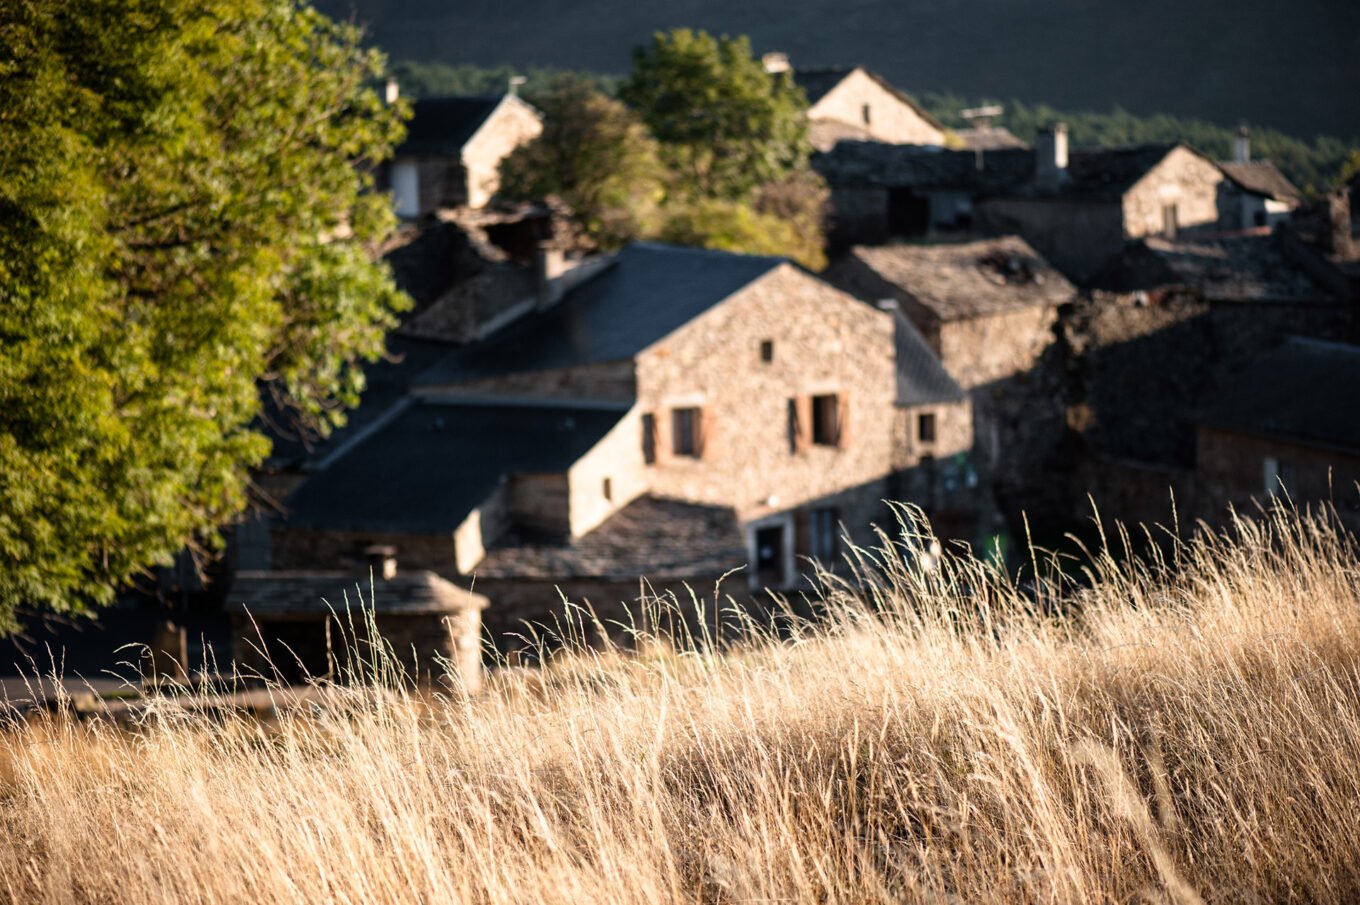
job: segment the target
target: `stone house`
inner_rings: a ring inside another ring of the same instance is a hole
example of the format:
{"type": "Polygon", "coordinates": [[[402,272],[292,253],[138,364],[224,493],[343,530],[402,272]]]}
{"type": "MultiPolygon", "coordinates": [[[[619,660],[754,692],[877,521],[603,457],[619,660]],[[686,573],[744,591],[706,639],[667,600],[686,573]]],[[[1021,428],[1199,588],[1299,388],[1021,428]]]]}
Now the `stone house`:
{"type": "Polygon", "coordinates": [[[1233,160],[1219,163],[1227,178],[1222,187],[1222,196],[1219,201],[1221,228],[1231,230],[1270,229],[1285,221],[1302,203],[1302,194],[1272,161],[1251,159],[1249,137],[1244,127],[1235,139],[1233,160]]]}
{"type": "Polygon", "coordinates": [[[449,351],[412,381],[409,390],[315,468],[291,497],[270,531],[271,568],[285,570],[362,566],[364,549],[395,546],[404,568],[428,569],[488,595],[487,624],[500,635],[526,616],[541,618],[565,595],[607,607],[639,596],[639,578],[651,577],[657,590],[706,593],[725,572],[747,567],[725,590],[798,587],[803,555],[836,563],[842,526],[854,542],[873,543],[872,523],[888,521],[883,499],[914,499],[963,527],[978,495],[965,458],[973,445],[969,400],[904,316],[856,300],[783,260],[638,243],[556,292],[543,292],[535,309],[477,342],[449,351]]]}
{"type": "MultiPolygon", "coordinates": [[[[872,141],[894,144],[942,146],[946,141],[948,130],[907,94],[894,86],[881,76],[861,66],[793,70],[793,79],[803,89],[808,101],[809,136],[815,149],[829,151],[837,142],[845,140],[872,141]]],[[[787,71],[787,59],[779,55],[766,55],[765,66],[773,71],[787,71]]]]}
{"type": "Polygon", "coordinates": [[[978,201],[976,220],[980,229],[993,234],[1017,233],[1077,283],[1084,283],[1129,240],[1151,235],[1174,237],[1183,231],[1216,227],[1220,220],[1219,203],[1224,172],[1216,163],[1183,144],[1154,144],[1115,148],[1069,150],[1066,127],[1061,124],[1040,133],[1034,147],[1033,167],[1030,178],[978,201]]]}
{"type": "Polygon", "coordinates": [[[1248,515],[1254,510],[1254,504],[1285,495],[1300,508],[1326,502],[1335,505],[1344,525],[1360,534],[1360,419],[1344,400],[1360,382],[1360,346],[1295,338],[1261,356],[1236,373],[1201,408],[1197,418],[1195,473],[1200,492],[1200,516],[1220,522],[1229,503],[1248,515]]]}
{"type": "Polygon", "coordinates": [[[894,298],[949,372],[972,397],[977,460],[991,476],[1012,484],[1037,477],[1049,436],[1061,433],[1062,405],[1038,371],[1054,343],[1060,307],[1073,302],[1077,290],[1022,239],[1015,236],[950,243],[856,247],[832,265],[826,276],[831,282],[863,299],[894,298]]]}
{"type": "Polygon", "coordinates": [[[541,114],[513,93],[499,96],[460,96],[417,99],[413,104],[413,115],[407,126],[407,135],[394,152],[392,160],[381,165],[377,174],[378,188],[392,192],[397,214],[410,220],[440,209],[463,207],[480,208],[489,202],[499,187],[499,165],[515,148],[536,138],[542,131],[541,114]]]}

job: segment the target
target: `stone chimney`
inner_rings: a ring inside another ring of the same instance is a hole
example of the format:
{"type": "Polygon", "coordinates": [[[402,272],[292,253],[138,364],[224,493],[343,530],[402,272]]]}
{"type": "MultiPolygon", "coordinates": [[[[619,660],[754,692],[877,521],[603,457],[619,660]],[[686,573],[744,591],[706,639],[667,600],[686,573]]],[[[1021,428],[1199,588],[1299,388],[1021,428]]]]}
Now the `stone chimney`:
{"type": "Polygon", "coordinates": [[[1249,129],[1245,125],[1240,127],[1233,141],[1233,162],[1241,164],[1250,162],[1250,146],[1249,129]]]}
{"type": "Polygon", "coordinates": [[[787,54],[780,52],[769,52],[762,55],[762,63],[766,72],[772,74],[791,72],[791,66],[789,58],[787,54]]]}
{"type": "Polygon", "coordinates": [[[363,550],[364,557],[371,571],[372,577],[376,580],[390,581],[397,576],[397,548],[389,545],[370,545],[363,550]]]}
{"type": "Polygon", "coordinates": [[[1326,253],[1340,261],[1349,261],[1355,259],[1360,250],[1352,236],[1352,217],[1349,192],[1344,186],[1328,193],[1324,202],[1324,217],[1322,233],[1323,246],[1326,253]]]}
{"type": "Polygon", "coordinates": [[[512,96],[518,96],[520,87],[527,83],[527,79],[525,76],[511,76],[508,81],[508,94],[512,96]]]}
{"type": "Polygon", "coordinates": [[[390,106],[396,103],[399,98],[400,94],[399,84],[396,78],[389,76],[385,82],[384,91],[384,99],[386,104],[390,106]]]}
{"type": "Polygon", "coordinates": [[[536,260],[537,306],[541,309],[550,306],[560,299],[561,293],[555,285],[556,281],[569,269],[563,249],[549,242],[539,244],[536,260]]]}
{"type": "Polygon", "coordinates": [[[1059,122],[1039,131],[1034,145],[1036,168],[1035,175],[1037,183],[1043,187],[1054,188],[1066,181],[1069,155],[1067,124],[1059,122]]]}

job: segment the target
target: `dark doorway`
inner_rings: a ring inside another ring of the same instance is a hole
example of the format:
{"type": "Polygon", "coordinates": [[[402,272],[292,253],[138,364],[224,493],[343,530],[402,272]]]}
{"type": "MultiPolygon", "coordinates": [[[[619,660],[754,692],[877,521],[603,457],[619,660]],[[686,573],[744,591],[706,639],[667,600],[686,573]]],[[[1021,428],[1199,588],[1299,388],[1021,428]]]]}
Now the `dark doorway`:
{"type": "Polygon", "coordinates": [[[897,188],[889,190],[887,217],[889,234],[896,236],[922,236],[928,234],[930,223],[930,206],[929,199],[910,190],[897,188]]]}
{"type": "Polygon", "coordinates": [[[782,587],[786,582],[784,554],[785,536],[785,527],[780,524],[759,528],[755,531],[756,562],[756,570],[759,583],[765,587],[782,587]]]}

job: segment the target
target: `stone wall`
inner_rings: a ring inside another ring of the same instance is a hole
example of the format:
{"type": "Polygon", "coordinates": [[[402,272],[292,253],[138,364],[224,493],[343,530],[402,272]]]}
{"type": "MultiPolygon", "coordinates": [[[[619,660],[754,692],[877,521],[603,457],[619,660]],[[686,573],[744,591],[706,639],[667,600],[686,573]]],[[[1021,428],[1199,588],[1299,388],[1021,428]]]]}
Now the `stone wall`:
{"type": "Polygon", "coordinates": [[[828,233],[828,243],[833,251],[842,250],[858,244],[875,245],[885,243],[888,238],[888,190],[881,188],[854,188],[832,187],[830,195],[828,233]]]}
{"type": "Polygon", "coordinates": [[[1083,282],[1091,277],[1109,257],[1122,249],[1125,239],[1122,204],[1118,201],[1102,202],[1078,202],[1052,198],[1030,198],[1009,197],[981,199],[976,206],[979,230],[987,234],[1018,234],[1057,268],[1075,282],[1083,282]]]}
{"type": "Polygon", "coordinates": [[[518,147],[536,138],[542,131],[542,124],[537,112],[515,96],[507,96],[462,149],[462,163],[467,175],[467,207],[478,208],[485,206],[499,189],[499,168],[502,160],[518,147]]]}
{"type": "Polygon", "coordinates": [[[1055,338],[1054,328],[1058,318],[1057,307],[1034,306],[991,315],[949,321],[938,326],[938,354],[949,373],[967,390],[1030,371],[1055,338]]]}
{"type": "Polygon", "coordinates": [[[643,458],[642,424],[639,410],[635,407],[590,451],[569,469],[570,516],[572,536],[578,537],[592,530],[621,508],[649,490],[651,482],[643,458]]]}
{"type": "Polygon", "coordinates": [[[808,110],[809,120],[813,122],[826,121],[850,126],[872,140],[896,144],[943,145],[945,134],[926,119],[914,108],[862,70],[855,70],[808,110]],[[866,105],[869,109],[869,122],[864,115],[866,105]]]}
{"type": "MultiPolygon", "coordinates": [[[[334,570],[353,571],[356,576],[367,576],[368,570],[365,548],[376,545],[396,547],[398,569],[430,570],[450,579],[457,575],[455,551],[452,535],[441,535],[371,532],[356,532],[303,528],[276,522],[271,531],[272,568],[276,570],[334,570]]],[[[366,595],[367,580],[360,582],[366,595]]]]}
{"type": "Polygon", "coordinates": [[[570,508],[570,488],[567,473],[520,473],[510,476],[508,491],[508,506],[512,523],[534,532],[557,537],[566,537],[572,534],[572,520],[570,508]]]}

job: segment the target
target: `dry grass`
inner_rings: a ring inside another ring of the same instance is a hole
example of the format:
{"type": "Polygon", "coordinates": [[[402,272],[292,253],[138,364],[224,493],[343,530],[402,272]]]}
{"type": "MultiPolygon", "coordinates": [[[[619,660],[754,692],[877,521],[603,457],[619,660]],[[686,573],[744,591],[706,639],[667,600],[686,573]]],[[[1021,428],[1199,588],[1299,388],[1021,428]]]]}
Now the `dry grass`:
{"type": "Polygon", "coordinates": [[[278,726],[152,719],[134,733],[59,718],[15,728],[0,741],[0,897],[17,902],[1140,902],[1351,902],[1360,900],[1360,584],[1354,550],[1321,519],[1286,513],[1239,525],[1235,537],[1176,546],[1173,563],[1118,566],[1102,553],[1090,566],[1094,587],[1082,592],[1047,583],[1025,594],[966,559],[924,578],[897,564],[896,538],[860,560],[861,580],[827,589],[828,621],[778,639],[753,638],[721,654],[652,640],[638,654],[570,652],[541,672],[507,671],[476,701],[338,692],[327,706],[283,717],[278,726]],[[1079,614],[1050,617],[1061,601],[1079,614]]]}

